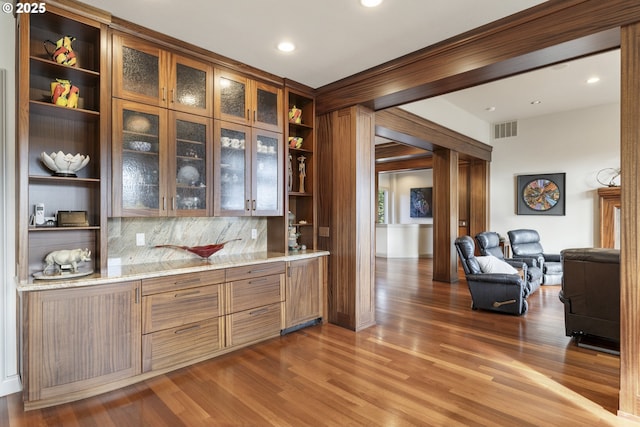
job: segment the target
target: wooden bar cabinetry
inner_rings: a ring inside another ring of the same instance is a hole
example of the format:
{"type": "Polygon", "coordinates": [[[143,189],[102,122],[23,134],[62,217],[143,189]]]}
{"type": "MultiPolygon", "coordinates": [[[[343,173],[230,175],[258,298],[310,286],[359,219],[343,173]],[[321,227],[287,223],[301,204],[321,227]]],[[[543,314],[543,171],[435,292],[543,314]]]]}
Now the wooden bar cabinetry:
{"type": "MultiPolygon", "coordinates": [[[[285,128],[285,140],[287,144],[287,202],[288,210],[295,216],[295,223],[291,224],[287,221],[287,235],[291,226],[295,227],[295,231],[298,235],[298,246],[304,245],[308,250],[317,248],[316,209],[315,205],[316,183],[316,163],[314,155],[315,147],[315,100],[311,91],[306,91],[302,88],[286,86],[285,91],[285,97],[287,101],[287,124],[285,128]],[[288,112],[295,108],[301,111],[299,120],[289,120],[288,112]],[[301,170],[301,161],[304,161],[304,171],[301,170]]],[[[289,247],[290,251],[296,249],[289,247]]]]}
{"type": "Polygon", "coordinates": [[[288,262],[287,271],[285,304],[285,329],[289,329],[301,325],[321,319],[326,322],[326,257],[320,257],[318,258],[311,258],[288,262]]]}
{"type": "Polygon", "coordinates": [[[273,337],[278,336],[283,328],[283,309],[282,305],[285,297],[284,287],[286,266],[284,262],[279,262],[247,267],[236,267],[227,270],[226,294],[227,298],[227,324],[226,345],[230,347],[249,344],[273,337]]]}
{"type": "Polygon", "coordinates": [[[88,270],[103,270],[106,266],[106,204],[101,197],[107,182],[106,162],[107,158],[106,138],[108,118],[108,93],[105,78],[108,69],[106,62],[106,17],[69,12],[48,4],[44,14],[19,14],[18,49],[18,101],[20,113],[17,126],[18,232],[17,258],[19,262],[18,279],[25,280],[42,270],[44,258],[49,252],[60,249],[88,248],[92,254],[92,262],[83,266],[88,270]],[[89,155],[89,163],[74,176],[61,176],[48,169],[41,159],[41,153],[57,153],[89,155]],[[72,44],[77,60],[76,66],[62,65],[53,60],[44,46],[48,40],[56,41],[65,35],[76,37],[72,44]],[[59,79],[66,80],[79,89],[76,109],[51,102],[51,87],[59,79]],[[54,220],[58,211],[85,211],[89,225],[77,227],[62,227],[54,220]],[[44,203],[46,222],[37,226],[33,220],[34,208],[37,203],[44,203]]]}
{"type": "Polygon", "coordinates": [[[224,347],[224,301],[223,292],[224,270],[169,276],[157,279],[142,279],[142,372],[175,367],[186,362],[201,360],[212,356],[224,347]]]}
{"type": "Polygon", "coordinates": [[[113,96],[119,98],[198,115],[211,117],[213,110],[213,70],[211,64],[193,59],[167,50],[137,38],[114,32],[112,39],[113,43],[113,96]]]}
{"type": "Polygon", "coordinates": [[[90,390],[140,374],[140,281],[131,281],[110,285],[28,292],[23,297],[23,356],[22,377],[24,389],[25,408],[32,402],[60,402],[76,400],[96,393],[90,390]]]}

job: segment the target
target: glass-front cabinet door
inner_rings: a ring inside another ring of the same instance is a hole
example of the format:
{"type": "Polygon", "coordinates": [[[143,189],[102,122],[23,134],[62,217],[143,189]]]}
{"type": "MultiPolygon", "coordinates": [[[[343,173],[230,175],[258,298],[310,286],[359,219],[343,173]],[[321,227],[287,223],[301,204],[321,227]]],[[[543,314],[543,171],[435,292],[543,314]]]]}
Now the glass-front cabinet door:
{"type": "Polygon", "coordinates": [[[214,215],[219,216],[248,216],[252,214],[251,207],[251,173],[250,169],[251,161],[251,132],[249,127],[216,120],[215,125],[214,145],[215,149],[214,156],[215,160],[214,165],[214,215]]]}
{"type": "Polygon", "coordinates": [[[264,129],[271,130],[277,132],[282,132],[282,90],[277,87],[258,82],[253,82],[253,106],[254,110],[252,120],[252,125],[264,129]]]}
{"type": "Polygon", "coordinates": [[[166,187],[165,183],[166,147],[166,110],[156,107],[144,105],[122,100],[115,100],[113,115],[113,216],[157,216],[166,214],[166,187]]]}
{"type": "Polygon", "coordinates": [[[168,84],[169,98],[169,108],[189,113],[207,116],[211,116],[213,111],[213,76],[212,65],[181,56],[172,54],[171,61],[170,80],[168,84]]]}
{"type": "Polygon", "coordinates": [[[254,81],[243,76],[220,70],[216,70],[215,75],[215,118],[236,123],[248,125],[278,132],[282,132],[282,89],[265,83],[254,81]]]}
{"type": "Polygon", "coordinates": [[[170,115],[170,151],[171,155],[169,169],[169,214],[181,216],[206,216],[210,214],[211,194],[212,152],[211,148],[212,134],[212,120],[207,118],[173,111],[170,115]]]}
{"type": "Polygon", "coordinates": [[[258,129],[254,129],[253,136],[253,149],[252,162],[253,166],[251,210],[253,215],[266,216],[277,216],[282,215],[283,209],[283,145],[282,134],[258,129]]]}
{"type": "Polygon", "coordinates": [[[222,120],[241,124],[250,125],[250,111],[251,107],[250,88],[250,80],[245,77],[217,69],[215,72],[215,117],[222,120]]]}
{"type": "Polygon", "coordinates": [[[120,35],[113,34],[113,96],[159,106],[166,106],[167,96],[166,77],[166,52],[154,45],[120,35]]]}

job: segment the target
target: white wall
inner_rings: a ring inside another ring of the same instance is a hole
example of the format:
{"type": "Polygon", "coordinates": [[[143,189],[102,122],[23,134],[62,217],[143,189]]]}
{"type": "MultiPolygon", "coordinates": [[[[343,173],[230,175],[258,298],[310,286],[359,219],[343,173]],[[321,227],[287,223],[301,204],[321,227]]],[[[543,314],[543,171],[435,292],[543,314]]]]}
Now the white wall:
{"type": "Polygon", "coordinates": [[[441,97],[430,98],[427,102],[423,101],[399,106],[404,110],[428,119],[434,122],[484,143],[490,143],[491,128],[491,124],[465,111],[441,97]]]}
{"type": "Polygon", "coordinates": [[[598,207],[597,188],[602,187],[596,180],[596,173],[603,168],[620,166],[620,107],[617,103],[518,121],[518,137],[493,141],[490,187],[490,229],[505,236],[508,230],[519,228],[534,228],[541,234],[541,242],[546,252],[558,252],[565,248],[594,246],[598,241],[598,207]],[[566,216],[515,215],[516,176],[522,174],[566,172],[566,216]]]}
{"type": "Polygon", "coordinates": [[[410,188],[433,187],[433,175],[431,169],[415,170],[417,171],[383,173],[379,174],[379,180],[378,185],[379,189],[389,189],[389,224],[433,224],[433,218],[410,218],[410,188]]]}
{"type": "Polygon", "coordinates": [[[0,164],[2,168],[0,174],[0,305],[2,312],[0,319],[0,397],[20,390],[20,384],[17,372],[16,313],[15,267],[15,152],[15,20],[12,14],[0,13],[0,69],[6,70],[6,93],[0,100],[0,164]]]}

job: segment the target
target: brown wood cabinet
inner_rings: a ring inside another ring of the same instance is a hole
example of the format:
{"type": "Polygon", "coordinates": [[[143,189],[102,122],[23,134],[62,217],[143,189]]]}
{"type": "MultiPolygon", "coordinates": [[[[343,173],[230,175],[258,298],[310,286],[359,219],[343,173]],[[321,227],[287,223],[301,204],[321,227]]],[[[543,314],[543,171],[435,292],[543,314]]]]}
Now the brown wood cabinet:
{"type": "Polygon", "coordinates": [[[299,260],[288,262],[286,283],[285,326],[286,329],[291,328],[321,318],[326,321],[325,307],[326,291],[325,274],[323,266],[326,261],[324,257],[299,260]]]}
{"type": "Polygon", "coordinates": [[[107,183],[107,153],[106,138],[108,119],[106,45],[105,41],[107,29],[102,17],[92,17],[63,10],[48,4],[45,14],[19,14],[18,51],[18,112],[17,138],[18,162],[17,166],[18,188],[18,242],[17,246],[18,278],[25,281],[31,274],[42,271],[44,257],[51,251],[61,249],[89,248],[92,254],[92,262],[82,266],[87,269],[100,270],[106,268],[106,204],[100,196],[107,183]],[[72,176],[57,176],[41,161],[41,153],[58,153],[89,155],[89,164],[72,176]],[[77,60],[76,66],[62,65],[53,60],[43,45],[46,40],[57,40],[70,33],[77,39],[72,44],[77,60]],[[67,80],[79,90],[76,108],[52,103],[51,88],[59,79],[67,80]],[[55,220],[57,211],[86,211],[89,226],[75,227],[61,227],[55,220]],[[34,224],[34,206],[43,202],[45,216],[51,224],[34,224]]]}
{"type": "MultiPolygon", "coordinates": [[[[287,116],[287,125],[285,129],[285,140],[287,144],[287,179],[288,209],[295,217],[295,223],[290,224],[287,220],[287,229],[285,239],[288,240],[289,229],[293,227],[298,235],[298,245],[303,245],[308,249],[315,249],[317,245],[317,218],[315,205],[316,183],[316,161],[314,155],[316,139],[315,134],[315,100],[311,91],[305,91],[301,88],[297,89],[286,86],[285,92],[288,108],[286,112],[287,116]],[[301,110],[299,120],[289,120],[289,112],[293,109],[301,110]],[[304,160],[304,178],[301,179],[300,161],[304,160]]],[[[292,251],[299,249],[288,246],[288,250],[292,251]]]]}
{"type": "Polygon", "coordinates": [[[112,216],[205,216],[211,214],[212,188],[212,120],[205,117],[168,110],[162,108],[114,98],[113,105],[113,118],[112,155],[113,179],[112,216]]]}
{"type": "Polygon", "coordinates": [[[119,284],[30,292],[24,295],[23,308],[23,370],[24,398],[26,402],[52,399],[57,401],[74,400],[91,394],[90,389],[140,374],[140,281],[117,283],[119,284]]]}
{"type": "Polygon", "coordinates": [[[215,102],[215,118],[226,121],[282,133],[282,89],[278,87],[257,81],[236,73],[220,69],[215,69],[215,88],[214,92],[215,102]]]}
{"type": "Polygon", "coordinates": [[[232,347],[257,342],[268,338],[278,336],[283,328],[283,303],[285,296],[284,286],[286,266],[284,262],[278,262],[251,266],[231,268],[227,270],[227,280],[225,291],[227,302],[226,331],[226,347],[232,347]]]}
{"type": "Polygon", "coordinates": [[[281,216],[283,211],[283,167],[284,151],[282,134],[264,129],[253,128],[235,123],[215,120],[214,129],[214,203],[214,215],[219,216],[281,216]]]}
{"type": "Polygon", "coordinates": [[[224,284],[224,270],[217,271],[167,276],[155,279],[143,279],[142,287],[142,372],[177,367],[189,361],[195,361],[212,356],[224,347],[224,284]]]}
{"type": "Polygon", "coordinates": [[[213,111],[213,70],[211,64],[193,59],[164,49],[154,44],[118,33],[113,33],[113,96],[134,101],[185,112],[210,117],[213,111]]]}

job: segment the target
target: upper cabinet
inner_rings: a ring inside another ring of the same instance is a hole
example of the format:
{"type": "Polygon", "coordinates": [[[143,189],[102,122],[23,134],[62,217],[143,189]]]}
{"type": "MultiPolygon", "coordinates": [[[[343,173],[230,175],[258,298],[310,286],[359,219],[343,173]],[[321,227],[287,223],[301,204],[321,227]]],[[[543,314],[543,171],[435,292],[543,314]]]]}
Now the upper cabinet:
{"type": "Polygon", "coordinates": [[[241,75],[222,70],[216,68],[215,75],[215,118],[227,121],[259,128],[276,132],[282,132],[282,88],[255,81],[241,75]]]}
{"type": "Polygon", "coordinates": [[[113,34],[113,96],[152,105],[204,116],[211,116],[213,111],[213,72],[212,67],[209,63],[203,62],[165,50],[153,44],[131,37],[118,34],[113,34]]]}
{"type": "Polygon", "coordinates": [[[216,120],[214,140],[214,174],[215,216],[281,216],[283,211],[283,145],[281,133],[216,120]]]}
{"type": "Polygon", "coordinates": [[[205,216],[211,213],[211,191],[212,159],[211,143],[212,119],[133,102],[115,99],[113,106],[113,134],[112,138],[113,152],[113,216],[205,216]]]}
{"type": "Polygon", "coordinates": [[[285,89],[288,109],[287,116],[286,137],[288,154],[287,159],[287,188],[289,217],[287,223],[288,248],[289,252],[294,252],[305,248],[314,250],[317,246],[316,204],[315,200],[316,188],[316,159],[314,155],[316,146],[315,137],[315,99],[311,91],[304,88],[294,88],[289,87],[285,89]]]}
{"type": "MultiPolygon", "coordinates": [[[[91,261],[82,264],[82,274],[106,268],[106,203],[100,195],[108,180],[105,165],[107,161],[108,105],[106,46],[107,29],[103,17],[94,17],[63,10],[48,4],[45,13],[19,14],[18,51],[18,117],[17,128],[18,230],[18,276],[20,280],[43,277],[44,259],[52,250],[86,248],[91,252],[91,261]],[[79,221],[71,223],[58,221],[58,212],[78,211],[79,221]],[[78,168],[74,161],[84,155],[83,167],[78,168]]],[[[47,274],[61,274],[55,268],[49,268],[47,274]]]]}

